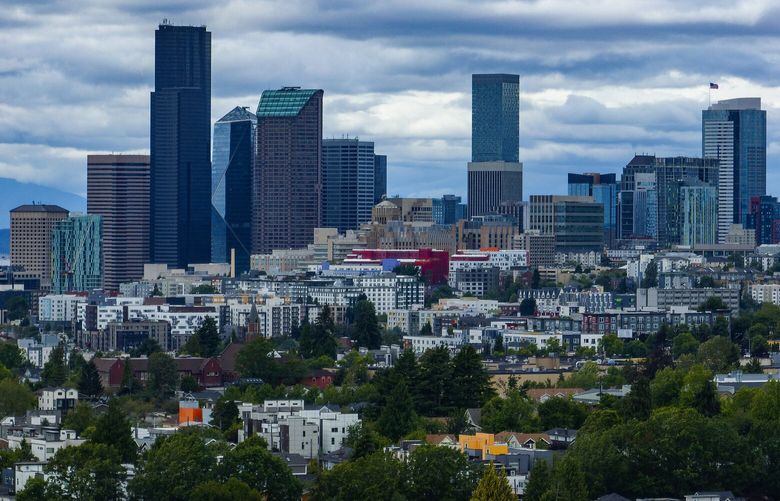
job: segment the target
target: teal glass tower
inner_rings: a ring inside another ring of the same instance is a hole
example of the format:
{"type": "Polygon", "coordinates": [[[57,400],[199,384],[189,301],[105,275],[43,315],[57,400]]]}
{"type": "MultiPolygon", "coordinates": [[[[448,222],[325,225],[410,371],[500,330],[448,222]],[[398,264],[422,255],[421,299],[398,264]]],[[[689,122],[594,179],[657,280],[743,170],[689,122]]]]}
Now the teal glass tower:
{"type": "Polygon", "coordinates": [[[510,74],[473,74],[472,79],[472,162],[492,162],[496,161],[519,162],[519,76],[510,74]]]}
{"type": "Polygon", "coordinates": [[[103,263],[102,256],[102,217],[97,215],[87,215],[83,216],[71,216],[57,223],[52,234],[52,291],[57,294],[74,291],[88,291],[101,288],[102,284],[103,263]]]}

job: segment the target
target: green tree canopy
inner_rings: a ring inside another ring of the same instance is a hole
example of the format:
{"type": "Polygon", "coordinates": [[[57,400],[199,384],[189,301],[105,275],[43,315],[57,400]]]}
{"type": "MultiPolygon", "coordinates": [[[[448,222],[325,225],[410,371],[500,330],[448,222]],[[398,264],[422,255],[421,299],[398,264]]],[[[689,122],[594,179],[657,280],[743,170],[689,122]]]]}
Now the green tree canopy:
{"type": "Polygon", "coordinates": [[[481,426],[486,432],[495,433],[503,431],[528,432],[537,430],[539,425],[535,415],[534,403],[516,391],[508,394],[506,398],[497,396],[492,398],[481,408],[481,426]]]}
{"type": "Polygon", "coordinates": [[[482,465],[470,463],[463,453],[453,448],[424,445],[417,448],[412,452],[406,465],[407,489],[407,495],[409,499],[434,501],[441,500],[469,500],[481,476],[482,465]]]}
{"type": "Polygon", "coordinates": [[[100,395],[103,391],[101,380],[96,366],[93,359],[81,366],[78,388],[80,394],[90,397],[95,397],[100,395]]]}
{"type": "Polygon", "coordinates": [[[165,398],[173,393],[178,386],[178,373],[175,361],[172,357],[162,352],[152,353],[148,360],[148,368],[149,378],[147,386],[149,391],[158,397],[165,398]]]}
{"type": "Polygon", "coordinates": [[[386,436],[395,442],[414,429],[416,422],[416,416],[412,399],[410,395],[408,387],[405,380],[401,379],[396,385],[388,399],[377,422],[377,427],[380,433],[386,436]]]}
{"type": "Polygon", "coordinates": [[[697,354],[697,361],[714,373],[718,373],[727,371],[738,363],[739,357],[739,351],[736,345],[730,341],[727,337],[721,336],[715,336],[700,345],[697,354]]]}
{"type": "Polygon", "coordinates": [[[34,408],[37,404],[37,399],[34,393],[30,390],[28,386],[20,384],[12,379],[4,379],[0,381],[0,415],[4,416],[17,415],[23,415],[26,411],[34,408]]]}
{"type": "Polygon", "coordinates": [[[94,425],[96,420],[94,411],[91,404],[86,401],[81,400],[76,403],[75,407],[68,412],[63,419],[63,428],[75,430],[81,436],[87,428],[94,425]]]}
{"type": "Polygon", "coordinates": [[[296,501],[301,498],[302,488],[300,483],[293,475],[286,463],[271,454],[264,440],[255,435],[245,440],[226,453],[217,470],[219,478],[226,481],[232,477],[243,482],[251,488],[263,494],[268,501],[296,501]]]}
{"type": "Polygon", "coordinates": [[[490,377],[482,363],[482,359],[475,349],[469,345],[465,345],[455,356],[452,361],[452,384],[450,392],[450,404],[456,408],[469,408],[480,407],[496,393],[491,384],[490,377]]]}
{"type": "Polygon", "coordinates": [[[354,305],[354,323],[352,327],[352,338],[357,342],[358,346],[370,349],[378,349],[381,344],[381,334],[374,306],[372,302],[366,299],[361,299],[354,305]]]}
{"type": "Polygon", "coordinates": [[[567,397],[553,397],[538,405],[538,414],[541,424],[541,428],[545,430],[557,427],[579,429],[584,422],[587,416],[588,410],[586,405],[575,401],[567,397]]]}
{"type": "Polygon", "coordinates": [[[91,437],[92,442],[105,445],[114,448],[123,462],[133,462],[136,457],[136,446],[132,436],[131,426],[119,401],[117,398],[113,398],[109,401],[107,410],[98,418],[95,425],[95,429],[91,437]]]}
{"type": "Polygon", "coordinates": [[[44,365],[41,375],[41,379],[44,385],[47,386],[58,387],[63,385],[67,378],[67,367],[65,361],[65,354],[63,346],[61,342],[57,347],[54,348],[50,354],[49,359],[44,365]]]}
{"type": "Polygon", "coordinates": [[[104,444],[88,442],[82,445],[66,447],[59,450],[47,464],[45,470],[49,476],[46,482],[46,499],[67,499],[91,501],[116,500],[123,498],[122,485],[126,478],[126,470],[120,463],[121,458],[115,449],[104,444]]]}

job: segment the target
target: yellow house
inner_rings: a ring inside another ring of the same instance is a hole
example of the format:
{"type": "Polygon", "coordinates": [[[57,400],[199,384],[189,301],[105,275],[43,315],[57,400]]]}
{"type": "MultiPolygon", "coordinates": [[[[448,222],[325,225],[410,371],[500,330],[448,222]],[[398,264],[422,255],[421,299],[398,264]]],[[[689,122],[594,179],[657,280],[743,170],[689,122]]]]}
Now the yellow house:
{"type": "Polygon", "coordinates": [[[463,453],[468,449],[479,451],[483,460],[489,455],[497,455],[508,454],[508,444],[504,443],[496,443],[494,434],[484,433],[477,433],[474,435],[459,435],[459,441],[460,449],[463,453]]]}

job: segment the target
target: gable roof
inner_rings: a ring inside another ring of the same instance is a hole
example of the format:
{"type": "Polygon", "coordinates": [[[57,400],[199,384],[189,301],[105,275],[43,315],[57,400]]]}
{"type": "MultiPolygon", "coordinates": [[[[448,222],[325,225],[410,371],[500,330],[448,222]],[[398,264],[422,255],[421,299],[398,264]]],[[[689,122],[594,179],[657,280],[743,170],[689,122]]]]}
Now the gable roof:
{"type": "Polygon", "coordinates": [[[551,445],[552,441],[550,437],[547,433],[521,433],[509,431],[503,431],[495,435],[496,442],[507,442],[513,436],[517,442],[521,444],[525,443],[531,440],[536,443],[543,441],[551,445]]]}
{"type": "Polygon", "coordinates": [[[526,391],[527,396],[533,400],[540,401],[543,397],[547,396],[551,398],[560,397],[567,397],[577,395],[584,392],[585,390],[581,388],[533,388],[526,391]]]}
{"type": "Polygon", "coordinates": [[[439,445],[446,440],[450,440],[455,444],[459,443],[454,435],[450,434],[427,434],[425,438],[426,442],[432,445],[439,445]]]}

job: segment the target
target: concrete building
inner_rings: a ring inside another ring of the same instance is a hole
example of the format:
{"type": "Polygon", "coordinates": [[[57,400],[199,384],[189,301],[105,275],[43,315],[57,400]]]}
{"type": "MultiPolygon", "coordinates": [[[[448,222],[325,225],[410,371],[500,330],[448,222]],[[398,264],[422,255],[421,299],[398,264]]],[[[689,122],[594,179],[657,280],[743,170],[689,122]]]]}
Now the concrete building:
{"type": "Polygon", "coordinates": [[[51,285],[51,261],[52,233],[57,223],[68,216],[67,210],[55,205],[39,205],[22,205],[10,211],[10,262],[12,266],[21,268],[27,273],[39,279],[41,288],[48,289],[51,285]]]}
{"type": "Polygon", "coordinates": [[[483,216],[475,216],[470,220],[461,220],[452,226],[452,231],[458,251],[465,250],[476,250],[485,248],[506,249],[512,249],[514,235],[518,234],[518,227],[515,221],[507,217],[498,215],[487,215],[483,216]]]}
{"type": "Polygon", "coordinates": [[[667,289],[651,288],[647,289],[639,288],[637,291],[637,308],[655,308],[667,310],[677,307],[686,307],[694,309],[712,297],[720,297],[730,310],[735,311],[739,310],[740,288],[701,288],[667,289]]]}
{"type": "Polygon", "coordinates": [[[263,92],[257,110],[257,141],[254,171],[252,249],[252,254],[267,254],[276,249],[300,249],[312,242],[314,228],[321,227],[322,139],[322,119],[323,91],[296,87],[285,87],[278,90],[267,90],[263,92]]]}
{"type": "Polygon", "coordinates": [[[604,245],[603,216],[603,205],[594,201],[592,197],[563,196],[553,195],[531,195],[529,204],[530,216],[530,230],[538,230],[540,234],[555,235],[556,252],[567,252],[588,250],[601,251],[604,245]]]}
{"type": "Polygon", "coordinates": [[[149,261],[150,187],[150,157],[146,155],[88,155],[87,160],[87,213],[102,217],[103,288],[110,291],[118,290],[119,284],[140,279],[143,275],[143,265],[149,261]]]}
{"type": "Polygon", "coordinates": [[[38,409],[45,411],[59,411],[63,414],[74,408],[79,399],[78,391],[73,388],[45,388],[39,391],[38,400],[38,409]]]}
{"type": "Polygon", "coordinates": [[[489,162],[469,162],[467,167],[468,195],[468,214],[470,218],[486,215],[499,213],[501,206],[508,203],[518,203],[522,201],[523,165],[518,162],[493,161],[489,162]]]}
{"type": "Polygon", "coordinates": [[[780,284],[754,284],[750,286],[750,292],[751,296],[756,302],[763,303],[765,302],[780,305],[780,284]]]}
{"type": "Polygon", "coordinates": [[[552,267],[555,263],[555,236],[552,234],[544,234],[537,230],[529,230],[526,231],[513,237],[512,249],[523,250],[527,251],[528,266],[532,268],[547,267],[552,267]]]}
{"type": "Polygon", "coordinates": [[[172,349],[171,327],[168,322],[160,320],[132,320],[134,321],[108,322],[103,332],[104,343],[100,348],[94,347],[102,351],[111,351],[128,352],[137,347],[148,339],[154,340],[164,352],[172,349]]]}
{"type": "Polygon", "coordinates": [[[87,298],[82,296],[63,294],[50,294],[39,298],[39,320],[43,322],[71,322],[77,319],[78,304],[87,302],[87,298]]]}
{"type": "Polygon", "coordinates": [[[605,243],[609,245],[613,244],[617,234],[617,200],[618,184],[614,173],[606,174],[592,173],[578,174],[568,173],[568,195],[573,196],[589,196],[593,198],[595,202],[603,204],[604,210],[604,223],[605,243]]]}

